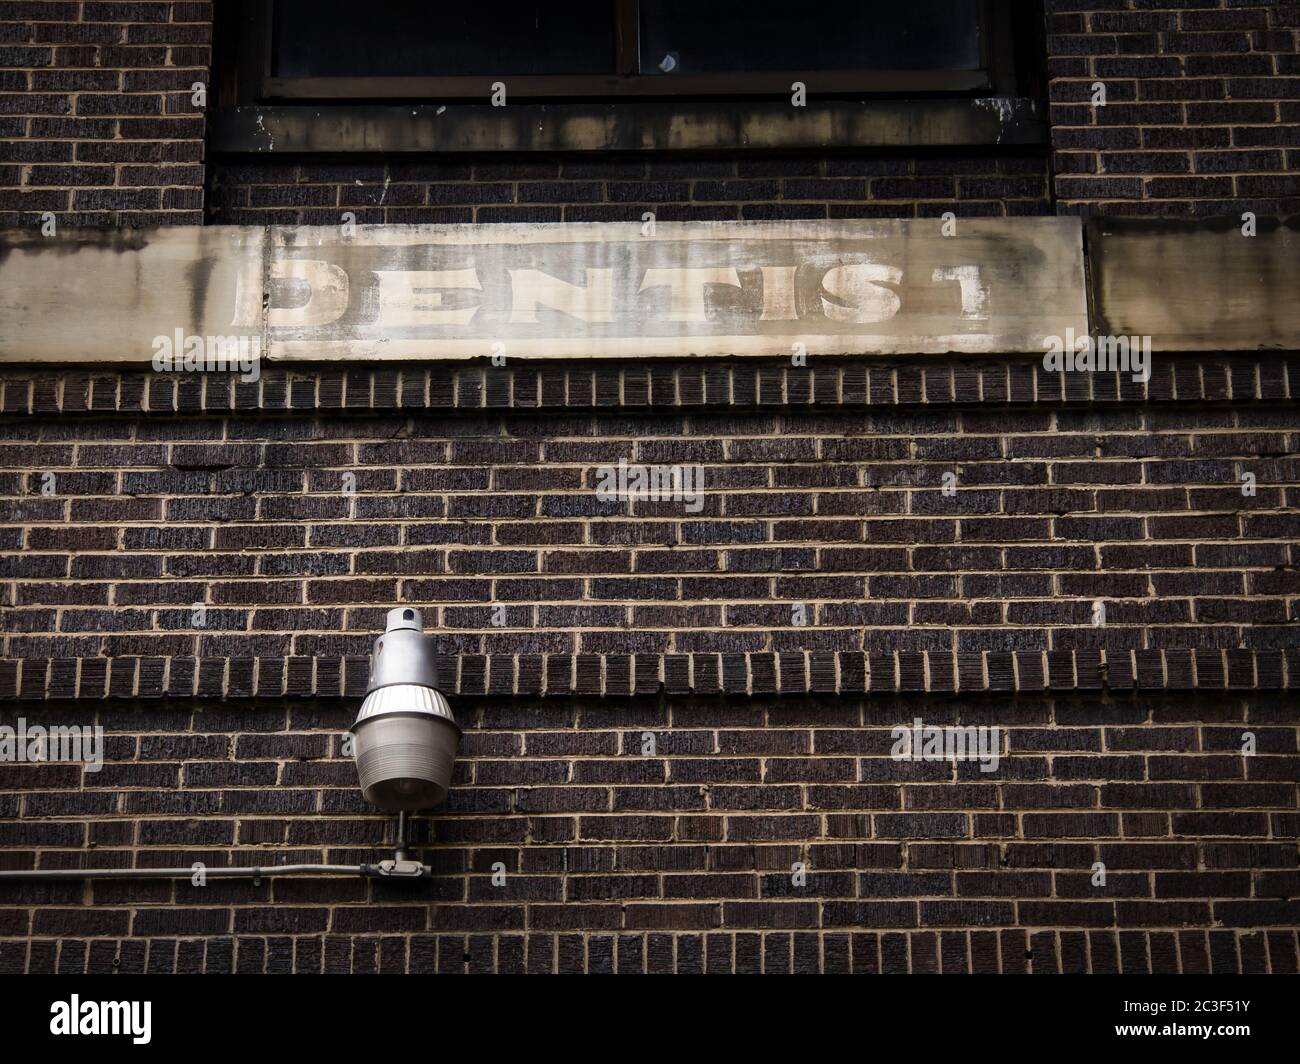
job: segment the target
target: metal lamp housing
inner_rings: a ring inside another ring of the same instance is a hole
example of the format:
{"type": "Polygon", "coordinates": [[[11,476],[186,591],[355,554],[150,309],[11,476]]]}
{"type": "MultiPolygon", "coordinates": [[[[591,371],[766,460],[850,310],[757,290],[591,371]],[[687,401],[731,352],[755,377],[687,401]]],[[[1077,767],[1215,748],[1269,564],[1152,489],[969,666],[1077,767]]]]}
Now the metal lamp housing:
{"type": "Polygon", "coordinates": [[[401,606],[388,612],[386,631],[375,643],[367,692],[352,730],[355,737],[355,755],[364,799],[386,811],[419,811],[439,804],[446,799],[461,733],[446,699],[437,688],[436,663],[432,648],[423,633],[420,611],[401,606]]]}

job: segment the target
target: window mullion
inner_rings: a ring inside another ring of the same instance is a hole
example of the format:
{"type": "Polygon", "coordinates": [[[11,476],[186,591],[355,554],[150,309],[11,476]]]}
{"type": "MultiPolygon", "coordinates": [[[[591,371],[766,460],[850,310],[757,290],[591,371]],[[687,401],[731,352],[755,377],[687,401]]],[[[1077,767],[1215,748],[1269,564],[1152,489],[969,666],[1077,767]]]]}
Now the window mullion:
{"type": "Polygon", "coordinates": [[[612,0],[615,6],[616,38],[616,69],[621,76],[631,76],[640,73],[640,21],[638,0],[612,0]]]}

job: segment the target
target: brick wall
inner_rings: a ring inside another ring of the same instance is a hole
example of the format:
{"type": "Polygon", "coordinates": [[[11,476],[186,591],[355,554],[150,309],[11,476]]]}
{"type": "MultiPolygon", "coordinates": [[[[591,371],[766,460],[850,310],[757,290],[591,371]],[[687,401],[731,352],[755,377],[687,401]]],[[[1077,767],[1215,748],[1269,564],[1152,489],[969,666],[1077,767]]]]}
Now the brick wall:
{"type": "MultiPolygon", "coordinates": [[[[338,971],[847,972],[1293,972],[1297,971],[1296,712],[1293,696],[1074,697],[864,699],[464,700],[458,708],[466,732],[449,806],[414,823],[416,851],[435,868],[432,880],[402,884],[346,878],[243,881],[0,885],[0,971],[338,971]],[[892,760],[890,727],[921,712],[928,723],[997,724],[1008,753],[992,776],[972,764],[892,760]],[[1250,727],[1261,752],[1243,759],[1239,739],[1250,727]],[[653,756],[642,752],[645,732],[657,737],[653,756]],[[806,882],[791,881],[795,864],[807,865],[806,882]]],[[[90,848],[96,865],[278,864],[293,861],[354,863],[384,858],[386,823],[361,801],[352,764],[337,749],[355,703],[257,702],[38,706],[43,721],[104,724],[108,751],[101,771],[81,777],[80,766],[0,765],[0,852],[6,864],[72,865],[90,848]]]]}
{"type": "Polygon", "coordinates": [[[1180,217],[1240,213],[1289,214],[1300,210],[1300,4],[1227,0],[1132,2],[1128,0],[1048,0],[1048,41],[1055,195],[1061,212],[1180,217]],[[1106,106],[1092,105],[1093,85],[1099,81],[1105,86],[1106,106]]]}
{"type": "Polygon", "coordinates": [[[191,85],[210,80],[211,2],[12,2],[0,4],[0,226],[34,226],[49,212],[62,224],[105,227],[201,224],[203,220],[204,159],[204,117],[192,104],[191,85]]]}
{"type": "MultiPolygon", "coordinates": [[[[1041,154],[994,151],[849,154],[824,158],[600,158],[410,162],[222,159],[207,167],[208,221],[233,224],[283,222],[332,224],[349,209],[363,222],[622,221],[652,209],[664,219],[924,217],[951,209],[967,216],[1063,212],[1195,216],[1240,212],[1291,213],[1300,208],[1300,192],[1294,172],[1300,141],[1297,7],[1292,4],[1090,2],[1086,0],[1050,0],[1047,20],[1054,176],[1041,154]],[[1107,107],[1089,103],[1096,80],[1106,85],[1107,107]]],[[[7,4],[0,35],[0,225],[34,224],[45,210],[85,225],[193,224],[203,220],[202,117],[191,105],[189,86],[209,79],[211,4],[142,0],[136,3],[38,2],[7,4]]]]}
{"type": "MultiPolygon", "coordinates": [[[[370,861],[391,853],[387,821],[363,803],[340,743],[365,682],[366,652],[395,601],[423,607],[466,738],[448,807],[415,820],[416,854],[436,868],[431,881],[292,880],[0,885],[0,971],[1297,971],[1300,553],[1300,362],[1272,355],[1157,359],[1149,385],[1114,375],[1052,377],[1023,359],[831,361],[804,368],[754,362],[267,369],[258,383],[69,369],[0,375],[0,722],[101,723],[109,734],[105,768],[0,763],[0,868],[370,861]],[[892,760],[890,728],[914,719],[1003,728],[1002,768],[892,760]],[[598,500],[596,469],[620,461],[704,466],[704,509],[598,500]]],[[[861,152],[819,158],[223,159],[207,168],[209,221],[223,222],[451,222],[712,218],[928,216],[933,214],[1178,213],[1293,209],[1295,5],[1051,3],[1054,178],[1042,152],[861,152]],[[1105,112],[1076,103],[1097,77],[1111,90],[1105,112]]],[[[101,226],[201,219],[202,126],[186,91],[206,71],[210,4],[10,3],[0,10],[0,224],[32,224],[42,211],[101,226]]]]}
{"type": "Polygon", "coordinates": [[[0,765],[0,859],[6,866],[375,860],[385,854],[385,822],[364,804],[338,742],[355,709],[370,642],[393,601],[421,605],[451,663],[447,679],[468,732],[448,807],[417,822],[417,851],[437,872],[415,888],[348,880],[267,882],[194,889],[185,884],[7,885],[0,962],[13,970],[126,970],[1295,971],[1298,725],[1295,638],[1296,365],[1243,359],[1162,369],[1145,390],[1099,378],[1069,401],[1049,377],[1003,364],[678,368],[410,369],[268,375],[255,386],[111,375],[9,376],[1,434],[18,470],[8,475],[4,691],[31,721],[106,724],[111,761],[95,776],[62,766],[0,765]],[[617,459],[703,462],[709,494],[698,518],[660,508],[596,506],[592,468],[617,459]],[[1008,755],[991,778],[973,764],[895,762],[889,728],[914,719],[1003,727],[1008,755]],[[1257,495],[1241,495],[1238,474],[1257,471],[1257,495]],[[960,477],[951,500],[936,490],[946,470],[960,477]],[[1089,623],[1094,598],[1108,601],[1107,624],[1089,623]],[[808,626],[791,623],[795,601],[808,604],[808,626]],[[1260,752],[1241,756],[1246,729],[1260,752]]]}
{"type": "Polygon", "coordinates": [[[936,217],[949,209],[965,217],[1051,214],[1046,160],[1041,153],[956,153],[935,152],[842,157],[733,158],[584,156],[523,159],[493,156],[438,162],[361,161],[343,164],[310,160],[216,160],[211,168],[210,221],[222,224],[338,224],[342,211],[354,212],[358,223],[585,222],[640,220],[650,210],[662,221],[936,217]]]}
{"type": "MultiPolygon", "coordinates": [[[[990,367],[984,380],[959,366],[791,369],[785,379],[747,368],[752,387],[770,380],[805,395],[776,410],[757,409],[724,380],[731,403],[705,404],[703,371],[483,370],[273,377],[241,390],[235,401],[294,410],[176,416],[174,406],[202,404],[190,381],[182,398],[167,377],[133,377],[52,381],[64,409],[105,398],[149,412],[112,418],[37,413],[0,422],[11,469],[0,482],[11,528],[4,594],[7,657],[365,654],[387,603],[424,605],[448,653],[658,654],[793,651],[1014,651],[1289,647],[1300,612],[1296,507],[1300,499],[1300,436],[1294,403],[1296,363],[1238,360],[1152,379],[1153,403],[1119,395],[1064,405],[1047,397],[1061,379],[1040,373],[1041,394],[1018,395],[1035,375],[990,367]],[[598,469],[619,464],[699,464],[705,489],[696,514],[677,502],[601,500],[598,469]],[[575,409],[535,411],[557,387],[575,409]],[[212,607],[201,632],[189,620],[194,602],[212,607]],[[1255,474],[1254,495],[1243,494],[1243,474],[1255,474]],[[594,409],[596,386],[613,409],[594,409]],[[483,409],[503,400],[515,411],[483,409]]],[[[36,409],[30,380],[9,378],[5,406],[36,409]]]]}

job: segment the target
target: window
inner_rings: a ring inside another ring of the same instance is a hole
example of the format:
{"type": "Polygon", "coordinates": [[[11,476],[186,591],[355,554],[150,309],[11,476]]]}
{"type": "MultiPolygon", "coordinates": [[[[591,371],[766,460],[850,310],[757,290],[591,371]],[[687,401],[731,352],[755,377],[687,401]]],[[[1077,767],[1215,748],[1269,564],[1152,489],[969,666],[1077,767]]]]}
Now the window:
{"type": "Polygon", "coordinates": [[[433,78],[450,81],[488,77],[531,77],[608,75],[614,73],[615,35],[614,7],[605,0],[566,0],[547,4],[494,0],[479,2],[432,3],[427,0],[367,0],[364,26],[358,28],[356,0],[276,0],[274,4],[269,67],[273,80],[291,84],[306,79],[378,79],[377,93],[385,91],[384,82],[396,78],[433,78]]]}
{"type": "Polygon", "coordinates": [[[239,59],[238,104],[271,102],[489,99],[494,82],[503,81],[512,100],[586,100],[630,97],[741,98],[788,95],[795,80],[804,82],[809,96],[1025,95],[1024,36],[1041,18],[1041,3],[980,0],[902,0],[883,4],[858,0],[817,0],[803,5],[759,0],[495,0],[486,2],[411,0],[275,0],[241,4],[235,35],[239,59]]]}

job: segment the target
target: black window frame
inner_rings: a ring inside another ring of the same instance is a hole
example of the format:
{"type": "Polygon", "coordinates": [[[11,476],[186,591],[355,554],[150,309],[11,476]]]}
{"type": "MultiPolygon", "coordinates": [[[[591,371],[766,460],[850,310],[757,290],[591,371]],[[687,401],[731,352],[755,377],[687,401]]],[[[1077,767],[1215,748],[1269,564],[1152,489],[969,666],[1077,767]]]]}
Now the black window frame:
{"type": "MultiPolygon", "coordinates": [[[[614,100],[760,98],[789,95],[793,82],[803,82],[809,97],[1023,96],[1024,73],[1017,71],[1015,18],[1020,4],[981,0],[978,8],[982,65],[974,70],[884,70],[790,71],[756,73],[640,74],[640,13],[638,0],[609,0],[615,10],[616,74],[512,76],[505,80],[512,100],[608,102],[614,100]]],[[[488,100],[500,76],[363,76],[285,78],[273,76],[274,0],[240,0],[233,6],[234,18],[225,28],[225,40],[238,57],[231,74],[221,87],[222,106],[348,102],[436,101],[465,102],[488,100]]]]}

